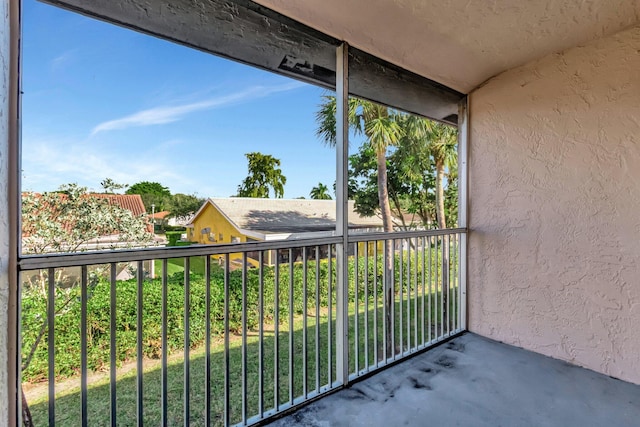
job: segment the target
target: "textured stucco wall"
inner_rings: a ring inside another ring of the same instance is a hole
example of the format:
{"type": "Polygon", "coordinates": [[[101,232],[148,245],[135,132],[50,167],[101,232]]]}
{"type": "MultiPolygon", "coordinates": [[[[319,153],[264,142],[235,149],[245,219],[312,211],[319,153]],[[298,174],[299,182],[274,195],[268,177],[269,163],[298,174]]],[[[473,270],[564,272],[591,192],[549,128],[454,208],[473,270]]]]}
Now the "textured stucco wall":
{"type": "Polygon", "coordinates": [[[470,164],[469,313],[470,329],[480,334],[571,362],[625,380],[640,383],[640,26],[582,46],[573,48],[501,74],[470,95],[470,164]]]}
{"type": "Polygon", "coordinates": [[[8,360],[7,336],[8,328],[8,300],[9,278],[8,270],[9,266],[9,219],[8,172],[9,110],[9,62],[10,58],[9,21],[9,0],[0,0],[0,426],[9,425],[8,414],[9,395],[7,366],[8,360]]]}

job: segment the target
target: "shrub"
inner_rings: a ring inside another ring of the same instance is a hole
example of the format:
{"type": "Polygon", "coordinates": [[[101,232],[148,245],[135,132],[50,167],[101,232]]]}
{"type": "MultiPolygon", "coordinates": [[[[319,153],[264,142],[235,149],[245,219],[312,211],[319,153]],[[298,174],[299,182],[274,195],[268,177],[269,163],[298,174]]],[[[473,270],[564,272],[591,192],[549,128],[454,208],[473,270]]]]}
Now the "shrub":
{"type": "Polygon", "coordinates": [[[167,246],[177,246],[177,243],[181,236],[182,232],[180,231],[168,231],[164,234],[168,240],[168,242],[167,246]]]}
{"type": "MultiPolygon", "coordinates": [[[[80,319],[81,315],[80,288],[56,288],[57,297],[55,322],[56,378],[75,376],[80,371],[80,319]]],[[[47,376],[47,345],[46,316],[47,298],[44,292],[25,288],[22,300],[22,321],[23,363],[28,359],[30,349],[36,348],[32,358],[22,375],[25,381],[44,381],[47,376]],[[38,346],[33,346],[42,332],[42,338],[38,346]]],[[[110,282],[103,278],[98,278],[89,285],[87,308],[87,348],[88,368],[93,371],[108,369],[110,352],[110,282]]],[[[116,359],[119,364],[136,357],[137,323],[137,280],[116,281],[116,359]]],[[[158,359],[161,355],[162,311],[162,281],[157,279],[143,281],[143,352],[146,357],[158,359]]],[[[170,352],[183,348],[185,293],[183,272],[167,278],[167,325],[168,347],[170,352]]],[[[294,263],[291,269],[288,263],[279,266],[277,297],[280,318],[285,319],[290,312],[289,290],[291,286],[293,297],[292,305],[295,315],[304,312],[304,271],[302,263],[294,263]]],[[[195,347],[204,343],[206,327],[205,279],[202,275],[190,274],[189,279],[190,346],[195,347]]],[[[321,260],[318,265],[313,261],[307,262],[307,309],[316,306],[316,272],[318,276],[320,306],[328,306],[328,283],[331,276],[334,305],[336,280],[335,259],[330,273],[327,260],[321,260]]],[[[210,277],[211,331],[215,337],[224,334],[224,292],[225,274],[223,269],[212,266],[210,277]]],[[[229,328],[232,333],[240,332],[242,325],[243,272],[239,270],[229,272],[229,328]]],[[[246,297],[247,328],[256,329],[260,321],[259,304],[260,278],[258,269],[248,269],[246,273],[246,297]]],[[[276,288],[274,267],[264,267],[263,272],[263,300],[265,322],[272,322],[275,312],[276,288]]],[[[377,280],[378,294],[382,295],[383,260],[379,257],[376,270],[373,257],[368,257],[368,293],[373,294],[374,276],[377,280]]],[[[365,259],[361,256],[358,261],[358,299],[363,302],[365,283],[365,259]]],[[[355,264],[352,258],[348,265],[350,303],[355,300],[355,264]]],[[[400,259],[396,255],[395,264],[396,283],[399,283],[400,259]]]]}

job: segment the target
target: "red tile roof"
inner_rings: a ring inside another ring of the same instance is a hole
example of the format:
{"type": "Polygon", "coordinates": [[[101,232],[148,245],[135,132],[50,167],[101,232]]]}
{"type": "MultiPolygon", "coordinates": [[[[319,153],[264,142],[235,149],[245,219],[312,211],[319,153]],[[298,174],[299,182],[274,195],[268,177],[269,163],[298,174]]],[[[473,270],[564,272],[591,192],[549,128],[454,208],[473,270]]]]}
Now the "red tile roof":
{"type": "Polygon", "coordinates": [[[146,209],[140,195],[136,194],[126,195],[128,194],[103,194],[91,193],[86,196],[91,197],[103,199],[107,199],[111,205],[116,205],[124,209],[131,211],[135,216],[139,216],[146,213],[146,209]]]}
{"type": "Polygon", "coordinates": [[[170,211],[159,211],[161,212],[156,212],[152,215],[148,215],[149,218],[152,218],[158,220],[162,220],[166,218],[170,213],[170,211]]]}
{"type": "MultiPolygon", "coordinates": [[[[134,216],[140,216],[146,213],[145,207],[140,195],[105,194],[89,193],[82,197],[89,197],[99,199],[106,199],[111,206],[116,206],[131,211],[134,216]]],[[[23,237],[27,237],[31,234],[32,230],[26,229],[24,223],[22,233],[23,237]]],[[[69,229],[74,225],[66,222],[62,225],[65,229],[69,229]]],[[[63,193],[59,193],[58,195],[61,199],[68,197],[63,193]]],[[[147,231],[152,232],[152,228],[151,224],[147,224],[147,231]]],[[[55,206],[47,207],[43,207],[43,209],[48,209],[55,210],[55,206]]],[[[40,196],[40,193],[32,193],[36,196],[40,196]]],[[[23,193],[23,198],[29,193],[23,193]]]]}

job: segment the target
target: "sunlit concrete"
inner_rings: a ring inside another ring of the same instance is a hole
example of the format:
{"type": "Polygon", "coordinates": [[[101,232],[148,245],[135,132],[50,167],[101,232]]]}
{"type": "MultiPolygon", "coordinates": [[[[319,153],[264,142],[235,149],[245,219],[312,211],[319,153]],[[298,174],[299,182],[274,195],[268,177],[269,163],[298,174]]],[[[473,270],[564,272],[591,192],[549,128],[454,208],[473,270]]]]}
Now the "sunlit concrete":
{"type": "Polygon", "coordinates": [[[628,383],[554,359],[468,333],[432,350],[393,367],[272,423],[271,427],[298,426],[426,426],[511,426],[532,426],[583,427],[596,426],[637,427],[640,422],[640,386],[628,383]]]}

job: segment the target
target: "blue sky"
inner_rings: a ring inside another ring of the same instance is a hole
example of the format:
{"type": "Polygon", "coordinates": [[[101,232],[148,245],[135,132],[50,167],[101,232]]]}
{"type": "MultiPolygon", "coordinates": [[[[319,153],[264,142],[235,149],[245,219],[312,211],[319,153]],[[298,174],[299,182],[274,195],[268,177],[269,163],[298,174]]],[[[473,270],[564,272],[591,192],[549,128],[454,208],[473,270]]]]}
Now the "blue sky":
{"type": "Polygon", "coordinates": [[[323,145],[315,135],[315,112],[325,91],[316,87],[85,17],[30,0],[24,0],[22,140],[22,186],[24,190],[49,191],[71,181],[98,191],[101,180],[108,177],[120,183],[132,184],[144,180],[160,182],[174,192],[222,197],[233,195],[247,172],[245,153],[259,151],[281,159],[283,172],[287,179],[285,198],[307,197],[312,187],[320,181],[331,188],[335,178],[335,150],[323,145]]]}

